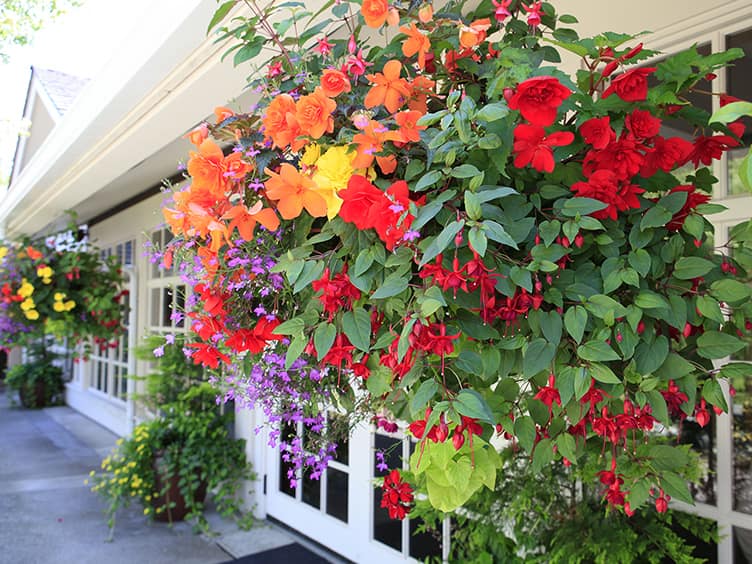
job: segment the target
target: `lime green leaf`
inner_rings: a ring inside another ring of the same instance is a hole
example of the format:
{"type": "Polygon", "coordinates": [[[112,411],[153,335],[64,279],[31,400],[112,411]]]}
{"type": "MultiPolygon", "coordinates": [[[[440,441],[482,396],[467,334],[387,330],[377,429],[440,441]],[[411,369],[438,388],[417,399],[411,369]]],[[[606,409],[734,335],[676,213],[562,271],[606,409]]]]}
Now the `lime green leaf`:
{"type": "Polygon", "coordinates": [[[487,122],[491,122],[499,120],[508,115],[509,111],[507,105],[501,102],[495,102],[482,107],[475,115],[475,119],[487,122]]]}
{"type": "Polygon", "coordinates": [[[735,121],[741,117],[752,116],[752,103],[744,101],[740,101],[730,103],[720,108],[714,112],[710,118],[709,123],[718,123],[727,124],[735,121]]]}
{"type": "Polygon", "coordinates": [[[391,390],[391,374],[389,370],[373,370],[366,381],[367,388],[372,396],[379,397],[391,390]]]}

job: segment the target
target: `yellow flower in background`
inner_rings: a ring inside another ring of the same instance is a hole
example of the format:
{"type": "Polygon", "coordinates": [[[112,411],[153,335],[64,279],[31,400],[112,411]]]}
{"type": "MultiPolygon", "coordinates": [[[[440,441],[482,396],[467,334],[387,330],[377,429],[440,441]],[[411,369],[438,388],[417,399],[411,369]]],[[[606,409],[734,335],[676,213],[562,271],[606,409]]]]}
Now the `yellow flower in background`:
{"type": "MultiPolygon", "coordinates": [[[[38,267],[37,270],[37,276],[44,279],[43,281],[48,280],[50,279],[53,274],[53,272],[52,268],[48,266],[43,266],[45,267],[38,267]]],[[[46,282],[44,283],[48,283],[50,282],[46,282]]]]}
{"type": "Polygon", "coordinates": [[[6,247],[0,247],[0,260],[2,260],[6,256],[8,252],[8,248],[6,247]]]}
{"type": "Polygon", "coordinates": [[[58,301],[54,302],[53,307],[54,311],[59,312],[63,312],[66,310],[65,306],[62,302],[58,301]]]}
{"type": "Polygon", "coordinates": [[[24,278],[20,287],[17,293],[20,296],[26,298],[30,297],[34,291],[34,286],[31,284],[24,278]]]}
{"type": "Polygon", "coordinates": [[[76,302],[72,300],[69,300],[63,304],[64,306],[64,310],[66,311],[70,311],[76,306],[76,302]]]}
{"type": "Polygon", "coordinates": [[[21,302],[20,306],[23,311],[27,311],[31,310],[35,308],[35,303],[33,299],[34,298],[27,298],[22,302],[21,302]]]}
{"type": "Polygon", "coordinates": [[[24,312],[27,319],[32,321],[40,319],[39,318],[39,312],[35,310],[30,310],[24,312]]]}
{"type": "Polygon", "coordinates": [[[352,165],[357,153],[344,146],[335,146],[328,149],[316,162],[316,170],[312,177],[317,186],[317,192],[325,199],[327,206],[327,216],[330,220],[337,215],[342,205],[342,200],[338,197],[337,192],[345,188],[355,171],[352,165]]]}
{"type": "Polygon", "coordinates": [[[302,164],[311,167],[315,165],[321,154],[321,146],[315,143],[312,143],[306,146],[304,153],[300,160],[302,164]]]}
{"type": "Polygon", "coordinates": [[[65,299],[66,295],[65,293],[61,292],[56,292],[54,295],[54,300],[57,301],[62,301],[65,299]]]}

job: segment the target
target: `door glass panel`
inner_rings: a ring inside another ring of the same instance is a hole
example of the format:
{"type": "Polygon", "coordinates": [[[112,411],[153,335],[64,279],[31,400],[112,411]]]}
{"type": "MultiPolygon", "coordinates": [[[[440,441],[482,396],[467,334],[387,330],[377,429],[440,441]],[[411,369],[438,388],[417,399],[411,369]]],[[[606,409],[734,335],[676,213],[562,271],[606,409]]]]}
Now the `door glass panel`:
{"type": "Polygon", "coordinates": [[[689,484],[691,492],[696,502],[713,505],[717,504],[716,495],[716,484],[715,480],[716,470],[716,416],[712,415],[709,423],[702,428],[693,418],[684,419],[681,423],[679,429],[679,444],[690,444],[694,450],[700,454],[701,477],[697,484],[689,484]]]}
{"type": "Polygon", "coordinates": [[[741,527],[733,527],[734,553],[734,564],[752,564],[752,530],[740,528],[741,527]]]}
{"type": "Polygon", "coordinates": [[[735,378],[730,382],[735,391],[735,395],[732,399],[731,411],[733,419],[733,457],[734,479],[734,508],[738,511],[752,514],[752,381],[741,376],[735,378]]]}
{"type": "MultiPolygon", "coordinates": [[[[745,53],[745,57],[736,61],[727,69],[727,90],[728,94],[746,101],[752,101],[752,28],[726,37],[726,48],[741,48],[745,53]]],[[[742,140],[745,146],[728,152],[728,187],[729,195],[750,195],[749,190],[743,186],[739,178],[738,173],[742,160],[748,152],[748,148],[752,139],[752,119],[744,117],[742,121],[746,127],[742,140]]]]}
{"type": "MultiPolygon", "coordinates": [[[[387,509],[381,508],[382,489],[375,487],[373,503],[373,538],[378,541],[399,551],[402,551],[402,523],[389,517],[387,509]]],[[[402,468],[402,440],[377,434],[375,434],[375,449],[385,452],[384,461],[389,469],[402,468]]],[[[377,478],[385,477],[389,470],[380,470],[374,456],[373,476],[377,478]]]]}
{"type": "Polygon", "coordinates": [[[311,472],[306,472],[302,482],[302,500],[303,502],[316,508],[320,508],[321,498],[321,483],[320,479],[314,479],[310,478],[311,472]]]}
{"type": "Polygon", "coordinates": [[[331,467],[327,469],[326,500],[326,513],[346,523],[348,522],[348,487],[349,477],[347,473],[331,467]]]}
{"type": "Polygon", "coordinates": [[[440,557],[442,554],[442,548],[441,544],[442,530],[427,530],[419,532],[417,531],[422,528],[423,522],[421,519],[410,519],[409,525],[410,533],[410,556],[417,559],[424,559],[430,557],[440,557]]]}

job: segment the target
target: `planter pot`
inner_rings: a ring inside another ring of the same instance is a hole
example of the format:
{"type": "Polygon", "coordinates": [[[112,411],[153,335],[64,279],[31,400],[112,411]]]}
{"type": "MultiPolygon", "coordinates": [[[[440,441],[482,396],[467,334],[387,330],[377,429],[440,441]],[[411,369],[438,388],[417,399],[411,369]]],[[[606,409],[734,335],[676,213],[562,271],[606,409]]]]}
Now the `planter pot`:
{"type": "Polygon", "coordinates": [[[20,387],[19,392],[20,401],[23,407],[28,408],[40,408],[45,407],[48,403],[48,397],[49,395],[47,387],[44,381],[38,381],[32,385],[27,383],[20,387]]]}
{"type": "MultiPolygon", "coordinates": [[[[164,461],[162,455],[157,455],[154,462],[156,491],[164,491],[164,494],[152,500],[153,515],[154,521],[172,523],[184,520],[189,511],[186,501],[180,490],[179,483],[179,475],[167,476],[164,461]],[[166,507],[159,513],[155,512],[158,507],[166,507]],[[170,507],[173,502],[174,506],[170,507]]],[[[194,502],[204,503],[207,492],[207,482],[202,479],[195,493],[194,502]]]]}

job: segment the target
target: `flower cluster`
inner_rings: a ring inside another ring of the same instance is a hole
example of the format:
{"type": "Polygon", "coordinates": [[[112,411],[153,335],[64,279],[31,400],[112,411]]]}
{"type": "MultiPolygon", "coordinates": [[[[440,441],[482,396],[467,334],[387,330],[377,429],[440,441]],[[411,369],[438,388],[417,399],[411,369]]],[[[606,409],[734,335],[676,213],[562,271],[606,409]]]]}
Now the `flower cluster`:
{"type": "MultiPolygon", "coordinates": [[[[195,362],[213,369],[226,365],[231,393],[263,408],[276,430],[300,423],[320,430],[327,427],[322,407],[383,424],[401,418],[420,442],[408,475],[437,509],[452,511],[482,487],[493,488],[500,457],[487,441],[500,433],[530,455],[534,468],[560,463],[590,480],[581,468],[613,465],[604,498],[610,506],[632,511],[657,490],[659,510],[669,497],[691,501],[681,477],[691,475],[689,457],[665,455],[675,448],[653,442],[656,432],[690,416],[707,424],[707,407],[726,409],[720,379],[749,369],[739,362],[717,369],[712,362],[742,350],[752,314],[747,276],[752,232],[746,223],[733,229],[726,249],[713,249],[707,215],[720,209],[708,202],[714,180],[706,165],[740,143],[742,123],[720,124],[685,100],[701,79],[740,55],[738,49],[704,58],[694,48],[649,68],[643,63],[654,54],[624,35],[610,33],[581,41],[549,3],[525,1],[483,3],[473,11],[460,2],[448,2],[438,13],[428,4],[368,0],[337,3],[318,15],[291,6],[285,19],[312,31],[280,38],[261,9],[220,29],[228,37],[249,37],[240,30],[259,30],[236,50],[235,63],[243,63],[267,42],[278,51],[251,85],[260,101],[245,114],[218,107],[216,124],[203,124],[187,136],[195,146],[188,164],[188,186],[174,192],[163,214],[177,238],[163,258],[168,268],[174,254],[195,292],[187,305],[195,340],[185,347],[195,362]],[[558,56],[547,34],[582,58],[582,69],[574,79],[555,67],[558,56]],[[686,120],[697,132],[693,138],[667,136],[667,119],[686,120]],[[390,40],[377,48],[364,38],[363,27],[390,29],[390,40]],[[339,25],[352,31],[348,38],[332,39],[339,25]]],[[[310,450],[295,434],[283,447],[295,481],[307,459],[317,476],[331,450],[310,450]]],[[[398,475],[387,484],[386,506],[399,518],[410,509],[407,491],[398,475]]]]}

